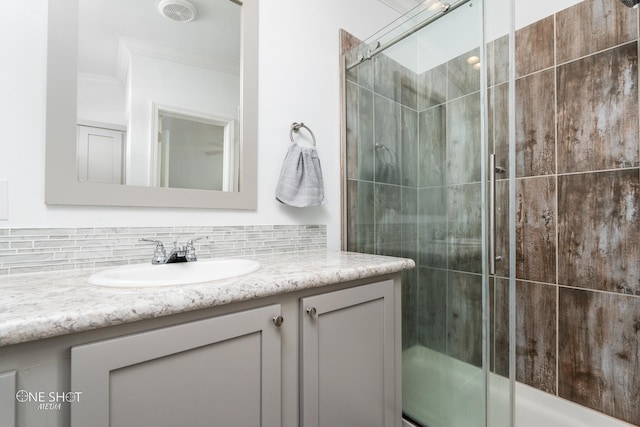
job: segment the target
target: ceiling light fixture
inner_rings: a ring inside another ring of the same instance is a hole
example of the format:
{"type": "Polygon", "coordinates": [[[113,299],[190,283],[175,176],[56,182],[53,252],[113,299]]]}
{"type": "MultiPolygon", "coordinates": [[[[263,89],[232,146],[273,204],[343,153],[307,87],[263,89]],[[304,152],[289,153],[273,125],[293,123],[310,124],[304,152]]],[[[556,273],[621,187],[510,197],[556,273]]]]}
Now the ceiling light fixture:
{"type": "MultiPolygon", "coordinates": [[[[439,1],[436,1],[428,7],[427,10],[432,11],[436,10],[441,9],[442,5],[443,4],[439,1]]],[[[430,1],[428,0],[424,2],[427,3],[430,1]]]]}
{"type": "Polygon", "coordinates": [[[474,55],[467,58],[467,63],[472,65],[477,63],[480,62],[480,58],[479,57],[474,55]]]}

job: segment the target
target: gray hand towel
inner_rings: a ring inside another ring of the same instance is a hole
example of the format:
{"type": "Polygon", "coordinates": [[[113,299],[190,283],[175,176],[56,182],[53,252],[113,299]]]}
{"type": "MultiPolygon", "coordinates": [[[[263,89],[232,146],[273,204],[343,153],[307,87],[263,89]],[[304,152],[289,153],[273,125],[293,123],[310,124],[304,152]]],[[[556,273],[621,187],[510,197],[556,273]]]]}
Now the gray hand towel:
{"type": "Polygon", "coordinates": [[[315,147],[304,147],[295,142],[290,145],[283,163],[275,194],[277,200],[284,204],[297,207],[317,206],[325,203],[322,172],[319,158],[315,147]]]}

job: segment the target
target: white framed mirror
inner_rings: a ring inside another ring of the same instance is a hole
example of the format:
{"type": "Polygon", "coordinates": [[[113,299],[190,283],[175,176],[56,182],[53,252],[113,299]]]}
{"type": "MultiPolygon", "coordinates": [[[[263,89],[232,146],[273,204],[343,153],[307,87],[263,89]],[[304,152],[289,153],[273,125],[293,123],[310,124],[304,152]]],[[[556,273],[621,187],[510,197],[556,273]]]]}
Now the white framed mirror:
{"type": "Polygon", "coordinates": [[[175,22],[162,15],[162,0],[49,0],[45,203],[49,204],[242,209],[255,209],[257,201],[258,0],[177,0],[170,2],[195,8],[193,22],[175,22]],[[132,30],[121,29],[127,23],[132,30]],[[107,30],[97,29],[104,23],[107,30]]]}

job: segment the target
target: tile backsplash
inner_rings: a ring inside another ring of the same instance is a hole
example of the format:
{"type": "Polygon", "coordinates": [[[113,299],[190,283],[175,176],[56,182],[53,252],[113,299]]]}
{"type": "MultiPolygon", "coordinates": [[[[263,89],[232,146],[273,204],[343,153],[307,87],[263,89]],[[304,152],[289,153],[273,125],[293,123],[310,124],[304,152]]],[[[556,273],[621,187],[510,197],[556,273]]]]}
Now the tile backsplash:
{"type": "Polygon", "coordinates": [[[226,256],[246,256],[269,253],[313,250],[326,248],[326,225],[252,225],[248,226],[199,226],[143,227],[23,228],[0,229],[0,276],[29,273],[102,267],[138,263],[150,262],[154,248],[153,244],[139,241],[142,237],[160,240],[170,249],[175,239],[182,245],[191,238],[205,236],[209,239],[196,242],[197,254],[202,259],[226,256]]]}

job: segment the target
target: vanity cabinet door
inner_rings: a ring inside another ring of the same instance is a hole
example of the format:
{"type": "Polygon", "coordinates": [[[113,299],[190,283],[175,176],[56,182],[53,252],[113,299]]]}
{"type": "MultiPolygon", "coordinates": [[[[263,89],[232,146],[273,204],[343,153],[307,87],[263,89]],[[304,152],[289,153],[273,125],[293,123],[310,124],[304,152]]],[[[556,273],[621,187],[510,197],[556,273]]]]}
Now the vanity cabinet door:
{"type": "Polygon", "coordinates": [[[15,427],[16,423],[15,419],[16,405],[16,370],[11,370],[13,371],[0,372],[0,427],[15,427]]]}
{"type": "Polygon", "coordinates": [[[394,282],[390,280],[301,299],[302,356],[301,365],[301,413],[303,427],[349,427],[356,426],[379,427],[395,427],[401,421],[401,413],[396,404],[396,393],[400,393],[397,381],[396,360],[396,316],[400,314],[394,310],[394,282]]]}
{"type": "Polygon", "coordinates": [[[275,324],[274,317],[281,314],[280,304],[265,307],[73,347],[71,351],[71,389],[82,393],[80,399],[71,405],[71,427],[109,427],[128,426],[145,427],[206,426],[281,427],[281,341],[279,328],[275,324]]]}

